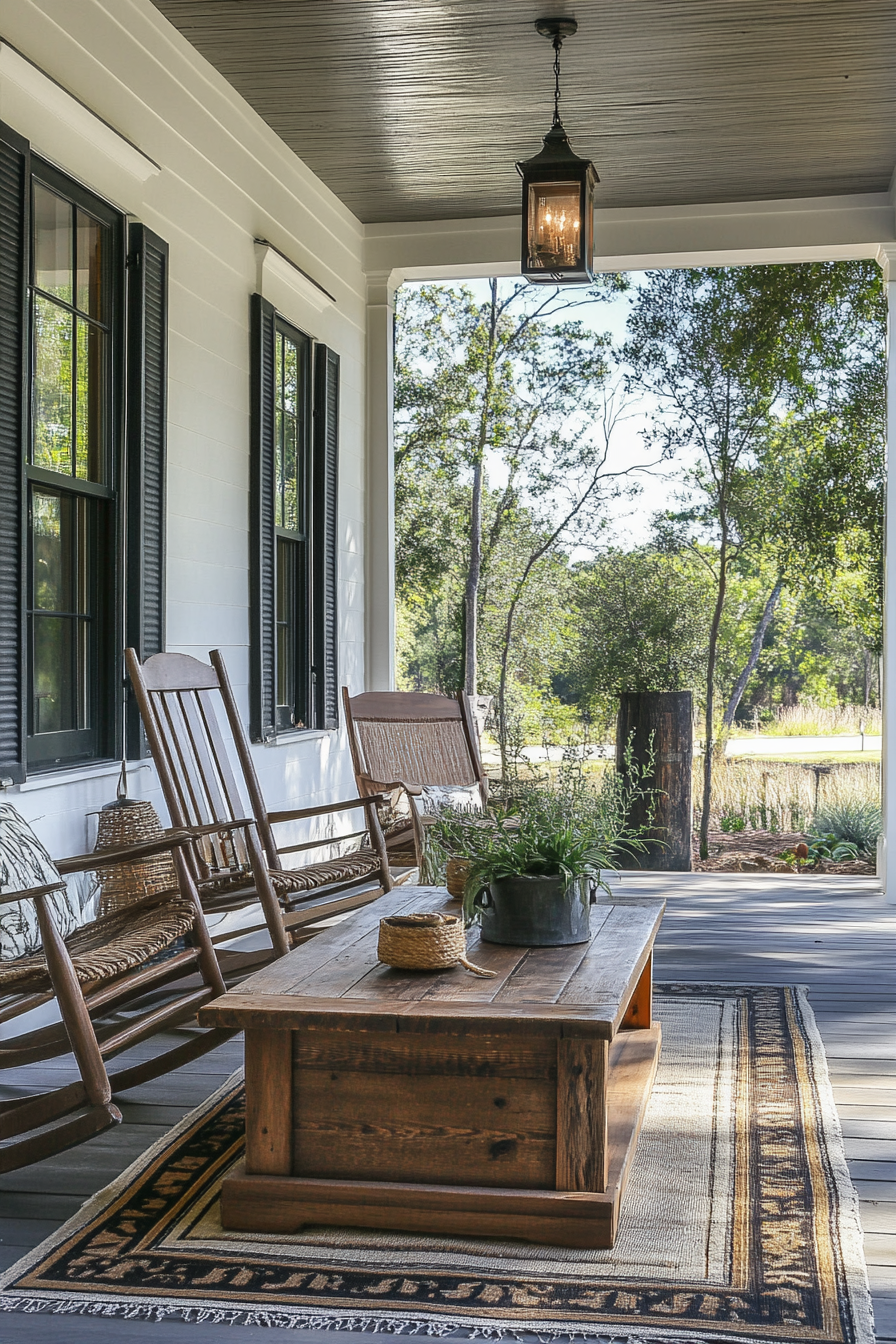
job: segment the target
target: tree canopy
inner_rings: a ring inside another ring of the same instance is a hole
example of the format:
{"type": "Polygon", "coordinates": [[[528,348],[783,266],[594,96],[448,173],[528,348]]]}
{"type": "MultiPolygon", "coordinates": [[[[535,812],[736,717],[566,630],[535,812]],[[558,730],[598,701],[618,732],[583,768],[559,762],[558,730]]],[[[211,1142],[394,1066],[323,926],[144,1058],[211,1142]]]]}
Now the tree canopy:
{"type": "Polygon", "coordinates": [[[810,695],[823,701],[873,696],[880,630],[884,461],[884,297],[879,272],[871,262],[661,271],[637,277],[608,277],[588,291],[535,290],[515,282],[410,286],[399,291],[396,349],[396,496],[400,674],[405,685],[452,691],[462,687],[558,719],[561,701],[594,713],[622,689],[698,689],[709,741],[745,707],[810,695]],[[617,499],[635,488],[607,450],[622,396],[650,407],[643,435],[650,454],[672,481],[668,506],[654,519],[651,542],[626,552],[611,544],[607,525],[617,499]],[[628,304],[625,339],[616,347],[601,327],[608,300],[628,304]]]}

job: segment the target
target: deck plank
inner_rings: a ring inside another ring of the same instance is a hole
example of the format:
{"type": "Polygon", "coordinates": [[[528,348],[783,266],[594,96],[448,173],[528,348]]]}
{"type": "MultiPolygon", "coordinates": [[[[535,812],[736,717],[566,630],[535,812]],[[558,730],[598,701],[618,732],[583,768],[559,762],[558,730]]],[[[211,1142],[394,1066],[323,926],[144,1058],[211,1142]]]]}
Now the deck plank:
{"type": "MultiPolygon", "coordinates": [[[[613,882],[613,899],[666,898],[668,907],[655,952],[655,980],[806,985],[826,1051],[834,1090],[843,1123],[851,1173],[859,1192],[879,1341],[896,1341],[896,1102],[896,982],[892,952],[896,936],[896,912],[885,903],[873,880],[813,877],[805,880],[748,875],[638,875],[613,882]]],[[[217,1088],[241,1063],[241,1041],[235,1038],[171,1075],[121,1094],[124,1124],[76,1150],[0,1179],[0,1264],[9,1264],[76,1211],[83,1198],[112,1179],[181,1115],[217,1088]]],[[[231,1344],[272,1338],[267,1328],[5,1313],[0,1319],[0,1338],[13,1344],[87,1344],[231,1344]]],[[[71,1061],[55,1061],[0,1075],[0,1095],[20,1095],[30,1087],[59,1082],[74,1070],[71,1061]]],[[[292,1344],[332,1344],[332,1332],[291,1330],[292,1344]]],[[[366,1344],[370,1335],[340,1331],[342,1344],[366,1344]]],[[[159,1041],[140,1046],[127,1061],[163,1047],[159,1041]]],[[[168,1046],[184,1035],[172,1033],[168,1046]]]]}

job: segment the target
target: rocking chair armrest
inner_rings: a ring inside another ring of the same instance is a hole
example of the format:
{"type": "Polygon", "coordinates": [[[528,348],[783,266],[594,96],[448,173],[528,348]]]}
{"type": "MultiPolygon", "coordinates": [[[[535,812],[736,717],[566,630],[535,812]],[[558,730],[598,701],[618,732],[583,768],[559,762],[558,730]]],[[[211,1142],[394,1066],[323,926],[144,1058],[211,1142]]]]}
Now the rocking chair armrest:
{"type": "Polygon", "coordinates": [[[94,870],[97,866],[110,867],[121,863],[139,861],[187,844],[194,838],[191,828],[169,828],[159,837],[126,845],[111,846],[107,849],[93,851],[87,854],[67,857],[54,861],[62,876],[94,870]]]}
{"type": "Polygon", "coordinates": [[[0,899],[4,903],[18,902],[27,899],[33,899],[49,895],[59,891],[64,891],[68,888],[65,882],[60,882],[13,891],[3,891],[0,899]]]}
{"type": "Polygon", "coordinates": [[[236,830],[245,830],[253,827],[256,823],[252,817],[197,825],[187,825],[179,828],[190,840],[201,838],[208,835],[224,834],[236,830]]]}
{"type": "Polygon", "coordinates": [[[268,821],[273,824],[318,816],[361,807],[368,808],[380,800],[385,801],[384,797],[379,794],[375,796],[361,797],[338,802],[302,808],[271,812],[267,814],[268,821]]]}
{"type": "Polygon", "coordinates": [[[399,779],[390,782],[378,781],[370,779],[366,777],[375,788],[382,793],[386,793],[391,792],[397,789],[405,792],[410,796],[418,796],[422,794],[423,786],[415,784],[410,784],[403,780],[399,779]]]}
{"type": "Polygon", "coordinates": [[[139,861],[184,846],[205,835],[221,833],[251,827],[254,823],[251,818],[203,825],[167,828],[160,837],[121,846],[115,846],[85,854],[57,860],[56,865],[63,876],[92,870],[100,866],[106,868],[122,863],[139,861]]]}

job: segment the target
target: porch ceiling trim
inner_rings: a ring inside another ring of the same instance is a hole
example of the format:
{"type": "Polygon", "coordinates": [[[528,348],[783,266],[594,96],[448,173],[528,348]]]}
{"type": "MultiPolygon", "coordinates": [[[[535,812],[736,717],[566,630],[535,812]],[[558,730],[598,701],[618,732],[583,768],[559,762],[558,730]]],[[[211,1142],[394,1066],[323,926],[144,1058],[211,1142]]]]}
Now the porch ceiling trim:
{"type": "MultiPolygon", "coordinates": [[[[893,185],[887,193],[706,205],[604,209],[595,211],[595,267],[600,271],[875,258],[881,244],[896,240],[896,204],[893,185]]],[[[393,285],[408,280],[470,278],[493,275],[507,276],[519,273],[520,222],[517,216],[494,218],[366,225],[364,248],[365,269],[370,277],[391,277],[393,285]]]]}
{"type": "Polygon", "coordinates": [[[0,119],[14,125],[27,125],[30,138],[37,149],[52,158],[49,148],[62,142],[68,146],[74,141],[82,148],[100,154],[118,169],[123,170],[141,184],[160,173],[160,166],[141,149],[9,43],[0,37],[0,119]]]}

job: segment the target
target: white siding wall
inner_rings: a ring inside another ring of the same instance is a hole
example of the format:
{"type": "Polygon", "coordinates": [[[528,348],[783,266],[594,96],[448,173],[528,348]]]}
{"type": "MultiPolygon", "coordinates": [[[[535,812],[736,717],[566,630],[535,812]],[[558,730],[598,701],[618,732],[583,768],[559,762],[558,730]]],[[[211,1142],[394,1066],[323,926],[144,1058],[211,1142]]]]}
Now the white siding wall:
{"type": "MultiPolygon", "coordinates": [[[[340,679],[361,690],[364,674],[365,416],[365,283],[361,265],[362,229],[358,222],[146,0],[0,0],[0,35],[156,162],[159,171],[129,155],[103,127],[84,116],[40,78],[12,78],[0,63],[0,118],[30,139],[36,150],[153,229],[170,244],[167,647],[205,658],[210,647],[223,648],[244,714],[248,716],[248,609],[249,299],[261,276],[253,239],[267,238],[335,296],[322,311],[290,284],[265,270],[265,294],[296,326],[335,349],[341,357],[340,545],[339,555],[340,679]]],[[[269,807],[355,795],[344,734],[309,734],[288,744],[255,749],[269,807]]],[[[114,771],[32,778],[9,793],[55,854],[77,852],[92,841],[93,829],[84,814],[114,797],[114,771]]],[[[131,777],[133,794],[158,798],[152,770],[142,766],[131,777]]]]}

